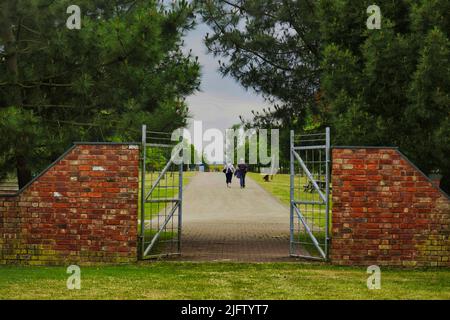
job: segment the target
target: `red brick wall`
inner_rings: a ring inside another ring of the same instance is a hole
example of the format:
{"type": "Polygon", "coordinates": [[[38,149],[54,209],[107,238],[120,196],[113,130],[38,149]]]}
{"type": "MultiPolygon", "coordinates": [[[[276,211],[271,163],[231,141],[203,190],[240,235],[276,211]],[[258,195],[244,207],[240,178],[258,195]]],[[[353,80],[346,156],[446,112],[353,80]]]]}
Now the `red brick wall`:
{"type": "Polygon", "coordinates": [[[332,263],[343,265],[369,265],[373,264],[399,266],[450,266],[450,200],[440,189],[433,185],[427,177],[404,157],[397,149],[381,148],[334,148],[332,156],[332,196],[333,200],[331,258],[332,263]]]}
{"type": "Polygon", "coordinates": [[[137,257],[137,218],[139,151],[138,146],[125,144],[78,144],[73,147],[47,170],[15,196],[9,197],[0,196],[0,264],[56,265],[74,263],[88,264],[93,263],[117,263],[135,261],[137,257]]]}

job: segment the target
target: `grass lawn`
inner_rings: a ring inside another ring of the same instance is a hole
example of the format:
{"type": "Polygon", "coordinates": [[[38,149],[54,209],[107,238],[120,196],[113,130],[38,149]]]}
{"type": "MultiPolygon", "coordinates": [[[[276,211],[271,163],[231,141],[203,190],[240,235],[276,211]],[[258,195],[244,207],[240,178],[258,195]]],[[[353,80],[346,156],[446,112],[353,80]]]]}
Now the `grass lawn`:
{"type": "MultiPolygon", "coordinates": [[[[260,173],[250,172],[247,174],[251,178],[261,186],[267,191],[272,194],[277,198],[283,203],[289,206],[290,202],[290,174],[277,174],[273,176],[273,180],[266,182],[263,180],[263,176],[260,173]]],[[[318,192],[306,192],[302,189],[304,185],[308,184],[308,179],[305,177],[300,177],[297,175],[294,180],[295,186],[295,200],[300,200],[298,199],[310,201],[311,200],[319,200],[318,192]]],[[[330,198],[330,205],[331,203],[331,196],[330,198]]]]}
{"type": "MultiPolygon", "coordinates": [[[[179,177],[178,172],[170,172],[165,175],[165,179],[161,179],[160,186],[168,186],[168,188],[156,188],[152,196],[152,199],[165,198],[175,198],[178,194],[178,181],[179,177]]],[[[163,211],[165,204],[163,203],[145,203],[146,213],[146,219],[150,219],[154,216],[163,211]]],[[[153,181],[157,180],[158,174],[156,173],[146,173],[146,179],[147,181],[145,190],[147,194],[152,186],[153,181]]],[[[190,182],[190,179],[198,172],[192,171],[183,172],[183,188],[190,182]]],[[[139,197],[138,212],[140,212],[141,202],[141,195],[139,191],[139,197]]],[[[140,183],[140,189],[141,187],[141,180],[140,183]]],[[[169,207],[171,207],[171,203],[169,207]]]]}
{"type": "MultiPolygon", "coordinates": [[[[262,178],[262,174],[250,172],[247,174],[257,183],[281,202],[287,206],[290,204],[290,174],[278,174],[274,175],[272,180],[265,182],[262,178]]],[[[298,207],[302,213],[317,240],[322,248],[323,250],[325,246],[325,232],[324,232],[326,224],[325,215],[325,208],[323,205],[301,204],[297,204],[298,207]]],[[[301,242],[301,245],[297,244],[295,246],[301,246],[304,252],[305,250],[312,256],[320,257],[320,254],[313,244],[311,239],[299,222],[299,220],[295,218],[295,241],[301,242]]],[[[318,192],[305,192],[303,187],[308,184],[307,178],[296,175],[294,182],[295,184],[295,199],[300,200],[315,201],[319,200],[318,192]]],[[[330,208],[329,217],[331,222],[331,196],[330,199],[330,208]]]]}
{"type": "MultiPolygon", "coordinates": [[[[290,174],[277,174],[273,176],[273,179],[268,182],[263,181],[262,174],[250,172],[248,174],[250,178],[251,178],[263,188],[284,204],[289,207],[290,203],[290,174]]],[[[298,204],[298,208],[302,211],[306,219],[314,219],[315,223],[320,221],[321,225],[325,226],[325,211],[324,206],[298,204]]],[[[295,176],[295,200],[319,201],[319,196],[317,192],[305,192],[302,187],[308,183],[307,177],[295,176]]],[[[330,197],[330,219],[331,217],[331,209],[332,205],[331,196],[330,197]]]]}
{"type": "Polygon", "coordinates": [[[314,264],[288,263],[243,264],[239,263],[205,263],[153,262],[134,265],[99,267],[81,267],[81,290],[70,290],[66,288],[67,275],[63,267],[0,267],[0,299],[450,299],[450,270],[420,270],[382,269],[381,290],[368,290],[366,284],[368,275],[365,268],[348,268],[314,264]]]}
{"type": "Polygon", "coordinates": [[[247,175],[260,185],[267,191],[272,194],[277,198],[283,203],[289,206],[290,202],[290,174],[277,174],[273,176],[273,180],[269,182],[265,182],[262,175],[259,173],[249,172],[247,175]]]}
{"type": "MultiPolygon", "coordinates": [[[[154,235],[155,235],[164,221],[175,203],[170,202],[168,203],[145,203],[145,216],[146,220],[145,241],[146,245],[150,244],[154,235]],[[148,221],[153,219],[152,224],[148,221]]],[[[161,181],[159,185],[167,188],[156,188],[152,195],[152,199],[161,199],[159,198],[170,199],[178,197],[178,182],[179,176],[178,172],[168,172],[161,181]]],[[[165,251],[165,248],[172,252],[174,247],[176,244],[171,240],[176,240],[178,232],[177,223],[173,218],[165,230],[161,234],[158,242],[152,250],[151,254],[159,254],[165,251]]],[[[146,178],[147,182],[145,188],[146,193],[150,191],[154,182],[158,177],[158,173],[147,173],[146,178]]],[[[198,172],[192,171],[187,172],[183,172],[183,188],[190,182],[190,179],[198,172]]],[[[141,195],[139,192],[139,200],[138,209],[140,218],[141,199],[141,195]]],[[[141,223],[139,220],[138,225],[138,230],[140,230],[141,223]]],[[[142,181],[140,181],[140,186],[141,188],[142,181]]]]}

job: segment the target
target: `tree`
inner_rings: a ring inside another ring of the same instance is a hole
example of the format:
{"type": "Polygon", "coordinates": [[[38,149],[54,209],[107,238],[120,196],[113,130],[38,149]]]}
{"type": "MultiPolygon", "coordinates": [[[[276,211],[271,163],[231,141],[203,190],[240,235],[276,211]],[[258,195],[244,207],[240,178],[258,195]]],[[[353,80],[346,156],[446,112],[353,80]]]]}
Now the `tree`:
{"type": "MultiPolygon", "coordinates": [[[[278,126],[304,131],[310,128],[319,129],[327,125],[332,127],[333,140],[334,144],[381,145],[397,145],[427,174],[438,171],[444,174],[443,187],[450,191],[450,162],[449,123],[450,69],[449,58],[450,2],[446,0],[397,0],[380,3],[382,21],[380,30],[370,30],[366,28],[367,10],[372,1],[330,0],[295,0],[272,1],[237,0],[217,1],[202,1],[202,14],[215,33],[204,40],[211,53],[222,56],[227,60],[221,64],[221,73],[233,76],[245,87],[252,87],[275,102],[282,101],[274,109],[255,114],[255,118],[247,126],[278,126]]],[[[287,133],[282,131],[281,137],[287,138],[287,133]]]]}
{"type": "Polygon", "coordinates": [[[313,10],[315,1],[231,0],[227,1],[219,0],[199,0],[201,13],[205,22],[212,28],[213,34],[206,36],[205,43],[210,52],[225,59],[220,64],[220,70],[223,75],[229,75],[235,78],[246,88],[251,88],[275,104],[275,108],[266,112],[262,115],[264,121],[276,125],[279,119],[290,126],[300,126],[307,110],[317,110],[317,105],[313,97],[318,94],[319,84],[319,58],[320,54],[319,39],[319,25],[313,10]]]}
{"type": "Polygon", "coordinates": [[[72,1],[26,0],[5,0],[0,5],[0,132],[7,132],[2,137],[0,174],[16,167],[20,188],[31,179],[32,174],[54,159],[73,141],[94,141],[139,140],[140,124],[147,123],[149,130],[168,131],[185,125],[188,111],[184,98],[199,87],[199,64],[191,55],[182,52],[182,34],[194,26],[193,7],[185,1],[178,1],[170,5],[152,0],[120,0],[114,1],[98,0],[92,1],[80,0],[76,3],[81,9],[81,30],[71,30],[66,27],[66,21],[69,16],[66,11],[72,1]]]}
{"type": "MultiPolygon", "coordinates": [[[[450,165],[449,122],[450,108],[449,21],[448,11],[450,7],[449,1],[395,1],[391,4],[381,7],[383,15],[381,30],[360,30],[355,37],[353,27],[341,27],[344,23],[345,16],[354,16],[363,10],[365,4],[358,5],[349,1],[321,1],[320,14],[323,20],[330,20],[344,7],[348,9],[346,14],[341,14],[334,25],[322,24],[323,50],[321,84],[323,95],[321,102],[324,112],[324,120],[332,125],[336,144],[396,145],[408,156],[427,174],[437,171],[444,174],[443,187],[450,191],[450,165]]],[[[364,19],[360,18],[361,25],[364,19]]]]}
{"type": "Polygon", "coordinates": [[[202,17],[214,32],[204,40],[209,52],[222,58],[219,70],[224,75],[232,76],[246,88],[251,89],[262,95],[273,104],[272,108],[253,113],[254,118],[250,121],[242,120],[246,128],[276,128],[280,130],[280,161],[285,162],[289,160],[289,129],[301,130],[314,125],[315,119],[314,114],[318,113],[318,98],[320,94],[319,77],[320,51],[319,22],[316,16],[314,1],[227,0],[198,0],[202,17]]]}

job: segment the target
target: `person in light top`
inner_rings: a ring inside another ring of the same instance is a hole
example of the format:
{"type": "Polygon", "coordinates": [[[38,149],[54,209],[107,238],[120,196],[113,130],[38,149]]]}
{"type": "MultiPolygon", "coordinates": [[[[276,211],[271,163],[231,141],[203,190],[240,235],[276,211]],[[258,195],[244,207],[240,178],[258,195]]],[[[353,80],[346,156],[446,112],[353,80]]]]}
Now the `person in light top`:
{"type": "Polygon", "coordinates": [[[233,174],[235,171],[235,169],[233,165],[229,160],[225,165],[223,171],[225,174],[227,187],[230,188],[231,188],[231,185],[233,174]]]}

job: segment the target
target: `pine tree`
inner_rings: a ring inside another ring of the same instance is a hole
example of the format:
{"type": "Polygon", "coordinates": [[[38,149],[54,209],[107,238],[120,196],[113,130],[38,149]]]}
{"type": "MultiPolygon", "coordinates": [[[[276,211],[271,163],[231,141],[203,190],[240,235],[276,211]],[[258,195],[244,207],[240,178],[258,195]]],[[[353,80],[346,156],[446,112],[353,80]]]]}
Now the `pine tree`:
{"type": "MultiPolygon", "coordinates": [[[[446,190],[450,190],[450,137],[449,133],[450,109],[449,18],[450,3],[446,1],[435,0],[431,1],[399,1],[392,5],[381,6],[383,14],[381,30],[361,30],[354,36],[354,28],[336,30],[335,26],[322,25],[323,49],[321,88],[324,93],[322,101],[325,121],[332,125],[336,143],[355,145],[396,145],[408,156],[427,174],[438,172],[444,175],[442,185],[446,190]]],[[[349,0],[333,1],[333,5],[348,8],[349,13],[340,13],[340,17],[354,16],[357,10],[361,11],[363,7],[359,7],[349,0]]],[[[336,7],[329,12],[322,10],[324,21],[329,20],[338,12],[336,7]]],[[[337,26],[345,23],[342,21],[336,21],[337,26]]]]}
{"type": "MultiPolygon", "coordinates": [[[[234,77],[245,87],[252,87],[278,105],[274,109],[256,113],[254,119],[246,126],[293,128],[297,130],[319,129],[327,125],[332,127],[333,144],[356,145],[394,145],[399,147],[427,174],[438,171],[444,175],[442,186],[450,192],[450,145],[449,141],[450,91],[449,35],[450,27],[450,2],[446,0],[404,0],[382,1],[378,3],[381,10],[381,29],[368,29],[366,22],[369,16],[366,9],[374,2],[367,0],[285,0],[281,1],[263,0],[202,1],[202,15],[214,32],[205,41],[211,53],[224,57],[221,68],[222,73],[234,77]]],[[[281,132],[281,138],[288,139],[286,132],[281,132]]]]}
{"type": "Polygon", "coordinates": [[[150,129],[168,131],[184,125],[189,112],[183,98],[194,92],[199,86],[200,76],[199,65],[192,55],[182,52],[182,34],[194,26],[193,7],[185,1],[178,1],[170,5],[155,0],[119,0],[115,1],[97,0],[78,0],[77,4],[81,10],[81,29],[67,29],[66,22],[70,15],[65,11],[74,1],[22,0],[7,0],[0,3],[0,131],[2,135],[0,154],[0,174],[16,168],[20,187],[29,181],[32,175],[55,158],[74,141],[90,141],[139,140],[140,124],[146,123],[150,129]]]}

